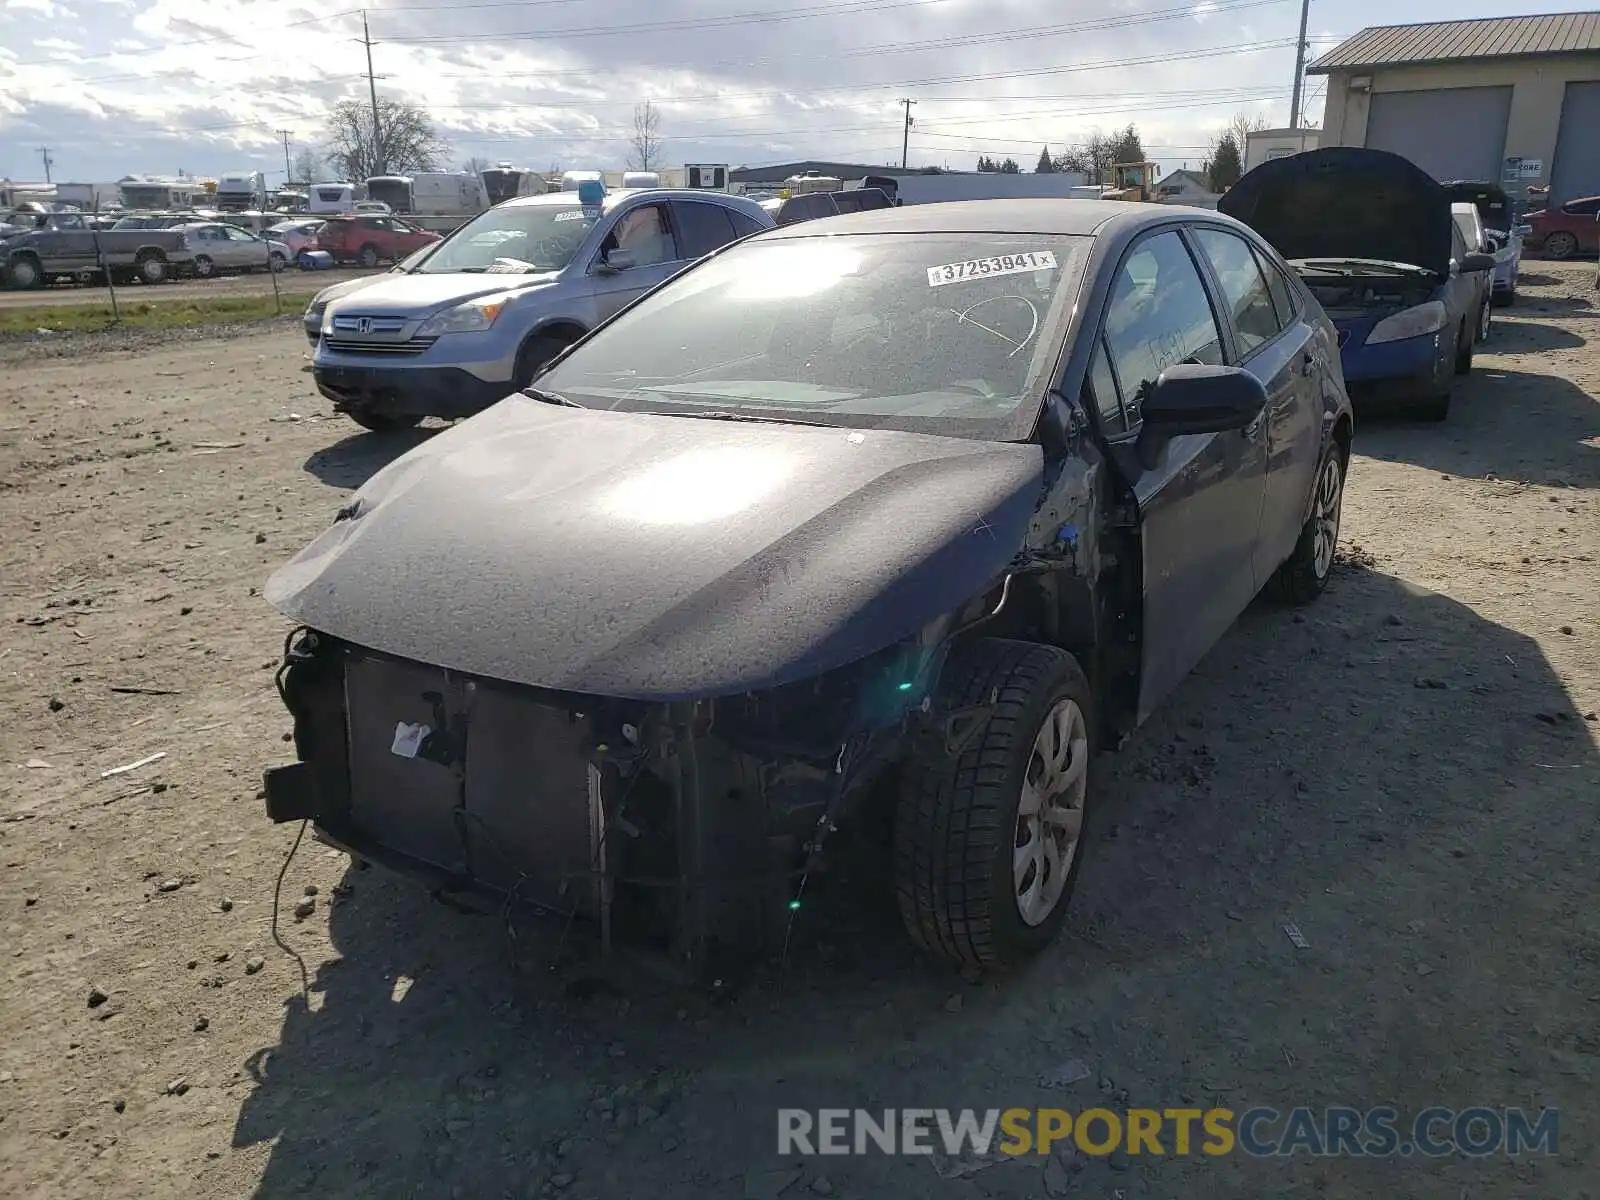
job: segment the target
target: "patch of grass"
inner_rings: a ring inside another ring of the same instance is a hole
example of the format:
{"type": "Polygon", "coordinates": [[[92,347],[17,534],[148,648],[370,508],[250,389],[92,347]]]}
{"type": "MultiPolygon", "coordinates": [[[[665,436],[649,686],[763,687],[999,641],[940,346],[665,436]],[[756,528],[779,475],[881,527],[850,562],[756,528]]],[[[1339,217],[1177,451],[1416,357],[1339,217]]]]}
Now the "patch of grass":
{"type": "MultiPolygon", "coordinates": [[[[280,311],[270,294],[222,297],[194,300],[154,301],[119,297],[120,323],[114,322],[111,305],[42,305],[38,307],[0,307],[0,334],[27,334],[43,328],[56,332],[96,332],[111,328],[167,329],[216,324],[227,324],[270,318],[280,311]]],[[[282,315],[302,314],[314,291],[284,291],[281,295],[282,315]]]]}

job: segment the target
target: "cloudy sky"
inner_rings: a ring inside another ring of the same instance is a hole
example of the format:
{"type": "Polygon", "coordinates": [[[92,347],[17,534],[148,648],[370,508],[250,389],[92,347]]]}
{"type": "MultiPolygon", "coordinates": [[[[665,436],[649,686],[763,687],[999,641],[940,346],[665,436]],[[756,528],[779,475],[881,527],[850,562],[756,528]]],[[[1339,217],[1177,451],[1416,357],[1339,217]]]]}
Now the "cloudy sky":
{"type": "MultiPolygon", "coordinates": [[[[396,0],[367,8],[379,93],[426,107],[452,148],[452,167],[473,156],[538,168],[623,167],[635,103],[650,98],[660,110],[666,162],[772,163],[810,157],[880,163],[900,160],[902,97],[914,97],[911,163],[970,168],[979,154],[1011,155],[1030,167],[1044,142],[1058,148],[1134,121],[1151,157],[1168,167],[1197,164],[1215,132],[1240,109],[1287,123],[1299,0],[1094,0],[1068,5],[1040,0],[396,0]]],[[[275,182],[284,175],[283,130],[295,150],[322,141],[330,104],[367,95],[361,11],[315,8],[281,0],[0,0],[0,178],[41,179],[41,145],[49,148],[55,180],[102,181],[128,174],[262,170],[275,182]]],[[[1312,0],[1312,56],[1366,25],[1393,22],[1398,9],[1374,0],[1312,0]]],[[[1500,0],[1496,10],[1462,9],[1443,0],[1417,0],[1404,11],[1409,22],[1546,11],[1550,0],[1500,0]]],[[[1311,121],[1322,118],[1322,80],[1312,78],[1304,110],[1311,121]]]]}

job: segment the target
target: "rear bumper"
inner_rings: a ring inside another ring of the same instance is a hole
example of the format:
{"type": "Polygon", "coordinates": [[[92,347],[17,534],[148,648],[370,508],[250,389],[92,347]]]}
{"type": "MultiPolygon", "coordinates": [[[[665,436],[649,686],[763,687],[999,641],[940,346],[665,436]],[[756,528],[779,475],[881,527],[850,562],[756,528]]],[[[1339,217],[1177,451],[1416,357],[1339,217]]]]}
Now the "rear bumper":
{"type": "Polygon", "coordinates": [[[360,411],[402,416],[466,417],[482,411],[516,390],[510,382],[488,382],[457,366],[391,368],[321,365],[314,366],[314,378],[320,393],[331,401],[338,412],[360,411]]]}

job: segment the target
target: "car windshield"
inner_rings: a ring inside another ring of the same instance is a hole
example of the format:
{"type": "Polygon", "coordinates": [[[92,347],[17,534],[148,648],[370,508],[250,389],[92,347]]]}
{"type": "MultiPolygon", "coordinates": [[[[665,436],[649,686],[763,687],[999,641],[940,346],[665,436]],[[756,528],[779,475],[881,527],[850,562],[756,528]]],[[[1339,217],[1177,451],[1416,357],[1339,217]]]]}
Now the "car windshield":
{"type": "Polygon", "coordinates": [[[1053,334],[1076,293],[1089,238],[995,232],[759,239],[712,258],[644,298],[539,379],[539,387],[583,406],[634,411],[715,412],[856,427],[883,427],[978,438],[1026,437],[1057,354],[1053,334]]]}
{"type": "Polygon", "coordinates": [[[599,208],[583,208],[574,197],[570,202],[511,205],[491,209],[465,225],[416,268],[421,273],[487,272],[491,271],[515,273],[555,271],[568,266],[600,214],[599,208]]]}

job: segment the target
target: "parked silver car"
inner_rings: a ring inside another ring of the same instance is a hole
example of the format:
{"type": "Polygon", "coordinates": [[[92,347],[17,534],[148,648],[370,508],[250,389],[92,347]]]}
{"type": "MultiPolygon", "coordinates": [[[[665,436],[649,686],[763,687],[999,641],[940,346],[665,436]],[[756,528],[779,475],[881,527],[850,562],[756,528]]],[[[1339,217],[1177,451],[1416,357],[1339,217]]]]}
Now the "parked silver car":
{"type": "Polygon", "coordinates": [[[528,383],[540,366],[634,300],[701,257],[744,236],[774,227],[772,218],[755,202],[722,193],[660,189],[604,192],[595,190],[515,198],[477,216],[406,269],[315,297],[307,313],[308,336],[314,311],[322,308],[313,363],[318,390],[359,424],[374,431],[409,427],[429,415],[456,418],[479,412],[528,383]]]}
{"type": "Polygon", "coordinates": [[[228,270],[246,271],[270,269],[275,272],[284,270],[294,256],[285,242],[260,237],[234,225],[220,222],[186,224],[179,227],[187,236],[194,253],[191,270],[196,277],[206,278],[228,270]]]}

